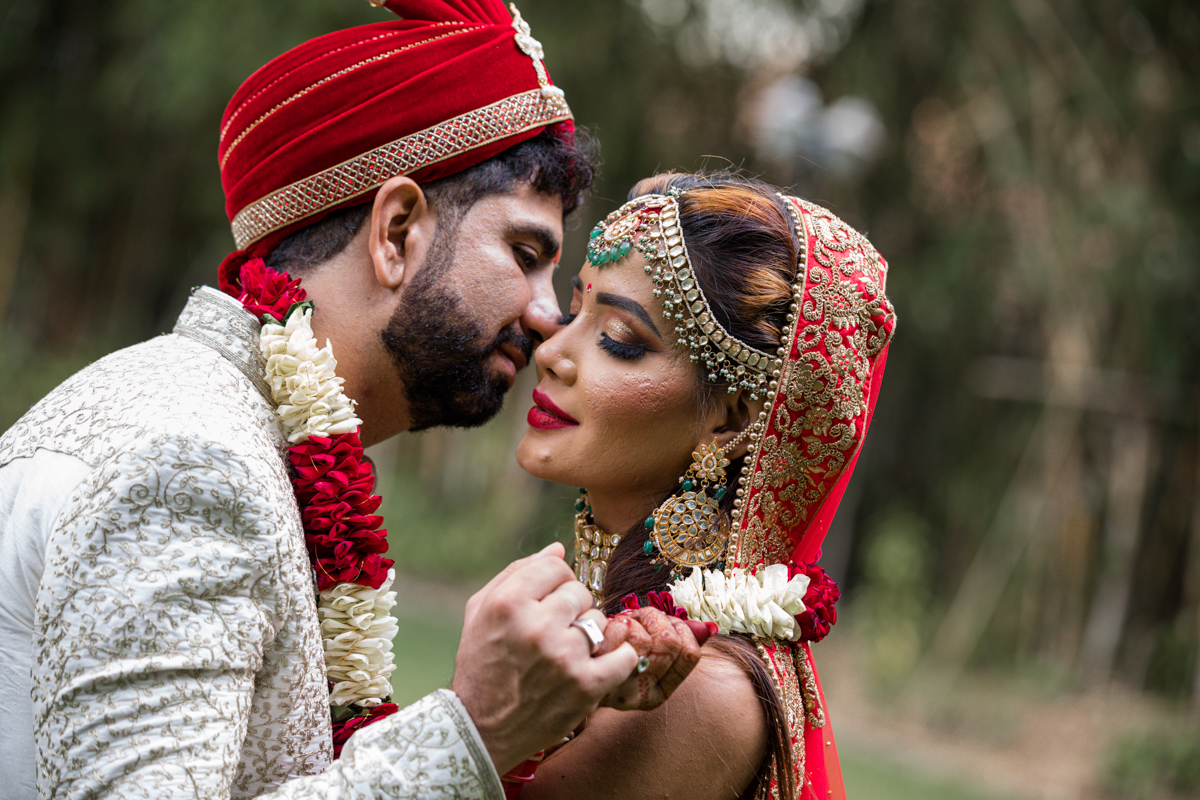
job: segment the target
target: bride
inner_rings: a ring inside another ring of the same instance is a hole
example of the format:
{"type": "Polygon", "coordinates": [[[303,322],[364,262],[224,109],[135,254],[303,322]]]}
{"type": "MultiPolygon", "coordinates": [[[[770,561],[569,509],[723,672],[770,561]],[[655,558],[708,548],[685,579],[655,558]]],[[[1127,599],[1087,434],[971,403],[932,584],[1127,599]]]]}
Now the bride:
{"type": "Polygon", "coordinates": [[[663,174],[638,183],[626,203],[592,230],[586,262],[576,277],[568,324],[535,351],[539,381],[518,455],[521,467],[544,479],[584,487],[576,505],[575,570],[608,615],[650,604],[720,629],[703,648],[700,664],[669,701],[657,710],[629,715],[599,708],[570,741],[547,756],[523,791],[522,800],[550,797],[827,798],[844,796],[833,738],[809,643],[821,640],[835,621],[836,586],[817,565],[821,544],[851,474],[873,412],[895,319],[885,293],[886,265],[867,240],[828,211],[749,179],[727,175],[663,174]]]}

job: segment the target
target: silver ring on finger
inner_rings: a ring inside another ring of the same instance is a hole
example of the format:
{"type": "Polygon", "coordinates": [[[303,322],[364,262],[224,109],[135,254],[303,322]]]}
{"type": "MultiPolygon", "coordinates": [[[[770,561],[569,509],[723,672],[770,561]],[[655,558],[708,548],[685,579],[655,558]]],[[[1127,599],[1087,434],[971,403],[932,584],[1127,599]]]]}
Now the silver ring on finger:
{"type": "Polygon", "coordinates": [[[586,635],[589,641],[591,654],[594,654],[603,644],[605,640],[603,633],[595,621],[590,618],[579,618],[570,623],[571,626],[579,629],[586,635]]]}

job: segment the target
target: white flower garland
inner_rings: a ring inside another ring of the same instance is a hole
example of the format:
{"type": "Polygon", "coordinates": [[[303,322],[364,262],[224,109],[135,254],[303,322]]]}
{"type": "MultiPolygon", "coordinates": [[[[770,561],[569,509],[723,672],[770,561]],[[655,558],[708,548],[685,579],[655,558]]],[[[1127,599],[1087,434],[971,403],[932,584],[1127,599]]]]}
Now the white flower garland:
{"type": "Polygon", "coordinates": [[[354,401],[349,399],[342,390],[343,379],[335,375],[336,363],[329,341],[323,349],[318,346],[311,327],[312,308],[296,307],[282,325],[269,323],[262,325],[260,347],[267,361],[266,376],[290,445],[301,443],[314,436],[325,437],[356,431],[362,422],[354,416],[354,401]]]}
{"type": "MultiPolygon", "coordinates": [[[[396,593],[390,590],[396,572],[389,570],[387,578],[378,590],[345,581],[319,593],[317,606],[328,676],[333,685],[329,701],[334,705],[356,705],[369,708],[378,705],[391,693],[390,676],[395,668],[392,644],[398,629],[390,611],[395,604],[396,593]]],[[[362,422],[354,415],[354,403],[342,390],[343,379],[334,374],[337,363],[328,340],[324,348],[319,347],[311,327],[312,308],[297,305],[282,324],[263,324],[259,347],[267,360],[266,375],[289,444],[302,444],[312,437],[327,437],[356,431],[362,422]]]]}
{"type": "Polygon", "coordinates": [[[389,612],[395,604],[396,593],[390,590],[394,577],[394,570],[389,570],[387,578],[378,590],[348,582],[339,583],[331,589],[319,592],[318,610],[329,680],[333,682],[330,698],[331,704],[373,707],[391,694],[390,675],[395,669],[391,643],[397,634],[397,623],[389,612]]]}
{"type": "Polygon", "coordinates": [[[728,578],[722,571],[694,569],[689,576],[671,583],[670,591],[675,603],[686,610],[690,619],[717,623],[721,635],[736,632],[762,637],[797,641],[802,633],[794,617],[806,610],[803,600],[809,585],[808,575],[798,574],[788,580],[788,566],[775,563],[751,574],[742,568],[734,568],[728,578]]]}

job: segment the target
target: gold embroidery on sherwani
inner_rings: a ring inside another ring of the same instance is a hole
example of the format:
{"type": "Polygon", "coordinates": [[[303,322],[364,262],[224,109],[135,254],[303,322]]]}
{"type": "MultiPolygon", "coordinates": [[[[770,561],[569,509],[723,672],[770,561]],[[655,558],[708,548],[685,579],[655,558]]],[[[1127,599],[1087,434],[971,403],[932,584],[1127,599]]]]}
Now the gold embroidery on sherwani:
{"type": "Polygon", "coordinates": [[[257,360],[257,322],[230,297],[204,287],[196,292],[179,320],[179,331],[112,354],[73,376],[35,406],[0,438],[0,467],[41,450],[73,456],[89,469],[50,528],[34,616],[31,679],[34,748],[39,796],[122,798],[217,797],[326,798],[349,800],[428,797],[502,800],[499,780],[461,705],[451,692],[439,692],[357,733],[333,766],[326,670],[302,525],[287,470],[286,445],[273,407],[248,376],[257,360]]]}

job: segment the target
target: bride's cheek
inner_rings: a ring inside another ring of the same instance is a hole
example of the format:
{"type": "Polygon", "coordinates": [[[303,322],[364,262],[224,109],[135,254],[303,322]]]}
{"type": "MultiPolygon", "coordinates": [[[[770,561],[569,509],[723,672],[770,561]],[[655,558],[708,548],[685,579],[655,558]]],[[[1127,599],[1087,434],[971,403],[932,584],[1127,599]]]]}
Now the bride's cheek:
{"type": "Polygon", "coordinates": [[[622,442],[631,450],[643,449],[651,440],[658,441],[672,437],[675,427],[689,423],[686,410],[692,390],[668,379],[664,375],[651,372],[639,372],[624,375],[617,379],[597,384],[590,393],[589,406],[596,425],[591,434],[612,443],[622,442]]]}

